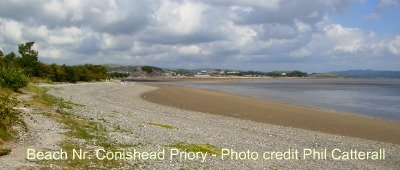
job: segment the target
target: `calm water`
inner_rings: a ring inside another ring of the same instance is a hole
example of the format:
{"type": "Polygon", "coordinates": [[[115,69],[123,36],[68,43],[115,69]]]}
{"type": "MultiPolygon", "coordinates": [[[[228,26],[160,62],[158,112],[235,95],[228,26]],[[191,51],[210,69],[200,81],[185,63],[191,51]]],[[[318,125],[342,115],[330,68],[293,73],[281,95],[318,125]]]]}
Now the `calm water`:
{"type": "Polygon", "coordinates": [[[270,80],[249,80],[233,83],[184,83],[183,85],[191,86],[201,88],[217,90],[265,99],[270,99],[307,106],[323,108],[333,110],[384,118],[389,119],[400,120],[400,79],[272,79],[270,80]]]}

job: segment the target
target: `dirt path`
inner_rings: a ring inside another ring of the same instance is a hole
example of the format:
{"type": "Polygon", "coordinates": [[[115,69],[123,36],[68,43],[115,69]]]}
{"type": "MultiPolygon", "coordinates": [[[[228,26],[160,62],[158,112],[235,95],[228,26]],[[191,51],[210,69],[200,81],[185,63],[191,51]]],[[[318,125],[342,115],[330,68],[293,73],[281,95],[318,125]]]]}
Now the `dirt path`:
{"type": "MultiPolygon", "coordinates": [[[[56,150],[61,149],[59,145],[63,138],[62,132],[63,134],[65,131],[63,125],[43,115],[42,111],[36,108],[23,106],[19,106],[18,109],[22,111],[22,117],[26,125],[27,132],[23,127],[19,126],[15,128],[17,132],[17,136],[15,136],[15,140],[6,143],[6,148],[12,148],[12,152],[10,154],[0,157],[0,169],[9,169],[32,168],[37,168],[42,167],[41,165],[27,160],[27,149],[44,150],[56,150]]],[[[33,95],[28,95],[25,94],[18,98],[22,101],[30,100],[33,95]]]]}

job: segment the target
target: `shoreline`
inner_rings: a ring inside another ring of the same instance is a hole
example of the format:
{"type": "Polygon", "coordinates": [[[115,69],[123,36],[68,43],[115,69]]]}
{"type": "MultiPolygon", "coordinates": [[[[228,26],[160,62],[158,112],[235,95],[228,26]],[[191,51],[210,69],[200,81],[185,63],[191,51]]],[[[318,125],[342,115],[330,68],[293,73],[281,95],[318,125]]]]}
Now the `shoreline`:
{"type": "Polygon", "coordinates": [[[303,106],[271,100],[266,100],[245,96],[217,91],[172,85],[156,85],[159,89],[141,94],[140,97],[147,101],[182,109],[201,112],[218,115],[237,118],[287,127],[298,128],[326,133],[372,140],[391,143],[400,145],[400,122],[395,120],[389,120],[354,114],[327,110],[320,108],[316,108],[303,106]]]}

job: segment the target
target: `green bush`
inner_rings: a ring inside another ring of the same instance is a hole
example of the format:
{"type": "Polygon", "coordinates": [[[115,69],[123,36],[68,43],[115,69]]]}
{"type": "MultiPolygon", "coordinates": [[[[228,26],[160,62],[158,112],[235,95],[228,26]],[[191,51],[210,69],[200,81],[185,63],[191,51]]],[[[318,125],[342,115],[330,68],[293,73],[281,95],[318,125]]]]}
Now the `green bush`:
{"type": "Polygon", "coordinates": [[[11,132],[11,126],[19,122],[20,122],[19,116],[19,111],[13,108],[18,104],[18,103],[16,99],[12,97],[10,92],[9,92],[5,89],[0,88],[0,139],[4,139],[5,140],[10,139],[12,135],[11,132]]]}
{"type": "Polygon", "coordinates": [[[28,80],[29,80],[27,76],[25,76],[22,69],[14,68],[10,68],[2,67],[4,68],[0,68],[0,85],[3,87],[11,89],[17,92],[20,88],[26,87],[28,84],[28,80]]]}

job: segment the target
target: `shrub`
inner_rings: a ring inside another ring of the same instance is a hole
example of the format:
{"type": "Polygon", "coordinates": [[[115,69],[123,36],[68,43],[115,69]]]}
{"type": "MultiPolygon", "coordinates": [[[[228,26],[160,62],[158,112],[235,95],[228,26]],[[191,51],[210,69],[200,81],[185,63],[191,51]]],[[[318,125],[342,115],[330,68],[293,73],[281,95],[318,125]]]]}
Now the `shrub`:
{"type": "Polygon", "coordinates": [[[24,75],[23,71],[22,69],[14,68],[8,68],[4,67],[0,69],[0,85],[3,87],[11,89],[17,92],[20,88],[26,87],[28,83],[28,77],[24,75]]]}
{"type": "Polygon", "coordinates": [[[30,77],[29,80],[30,83],[36,83],[34,84],[42,83],[49,84],[53,84],[53,81],[48,78],[38,77],[30,77]]]}
{"type": "Polygon", "coordinates": [[[5,140],[10,139],[12,135],[11,132],[11,126],[19,122],[19,111],[13,108],[18,104],[18,103],[16,99],[12,97],[10,92],[5,89],[0,88],[0,138],[1,138],[5,140]]]}

